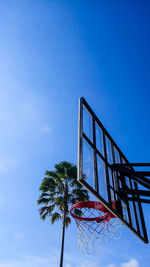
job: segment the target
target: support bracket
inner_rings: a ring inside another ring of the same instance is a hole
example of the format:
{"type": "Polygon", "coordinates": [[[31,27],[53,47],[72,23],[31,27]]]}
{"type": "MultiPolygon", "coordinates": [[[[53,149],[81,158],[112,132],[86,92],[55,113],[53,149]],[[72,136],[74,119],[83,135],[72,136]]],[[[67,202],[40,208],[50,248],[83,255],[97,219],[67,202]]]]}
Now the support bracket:
{"type": "Polygon", "coordinates": [[[121,180],[125,177],[127,177],[138,184],[145,188],[145,190],[131,189],[128,188],[128,186],[126,186],[122,188],[120,188],[118,193],[121,197],[121,195],[125,198],[129,200],[132,200],[143,203],[150,203],[150,179],[146,177],[146,176],[150,177],[150,171],[135,171],[133,167],[133,166],[140,167],[150,167],[150,163],[132,163],[130,164],[122,163],[120,164],[112,164],[111,166],[112,170],[117,172],[121,175],[119,175],[119,179],[121,180]],[[141,196],[148,197],[147,199],[145,198],[140,198],[141,196]]]}

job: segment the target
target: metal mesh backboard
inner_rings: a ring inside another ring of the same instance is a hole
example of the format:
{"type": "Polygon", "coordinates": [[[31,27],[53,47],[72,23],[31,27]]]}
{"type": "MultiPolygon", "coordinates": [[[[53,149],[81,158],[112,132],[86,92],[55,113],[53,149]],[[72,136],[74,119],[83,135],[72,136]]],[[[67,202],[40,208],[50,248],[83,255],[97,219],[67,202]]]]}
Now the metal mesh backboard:
{"type": "Polygon", "coordinates": [[[97,199],[117,217],[140,238],[143,242],[148,243],[148,240],[145,225],[143,213],[141,203],[137,201],[131,201],[127,200],[124,196],[120,194],[120,189],[124,186],[130,189],[137,189],[137,183],[133,180],[125,176],[120,178],[120,174],[116,171],[113,170],[112,164],[119,163],[125,163],[129,164],[129,162],[119,148],[90,107],[87,103],[84,98],[81,98],[79,105],[79,129],[78,152],[78,180],[82,185],[86,187],[88,191],[92,193],[97,199]],[[115,203],[115,210],[112,206],[112,202],[115,203]]]}

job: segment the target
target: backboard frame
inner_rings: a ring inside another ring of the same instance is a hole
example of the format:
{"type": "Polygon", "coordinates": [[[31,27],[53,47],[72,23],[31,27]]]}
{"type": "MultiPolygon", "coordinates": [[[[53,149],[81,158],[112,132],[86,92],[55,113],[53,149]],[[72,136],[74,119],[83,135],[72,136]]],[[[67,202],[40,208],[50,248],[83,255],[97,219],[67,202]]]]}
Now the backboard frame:
{"type": "MultiPolygon", "coordinates": [[[[136,224],[136,230],[134,226],[133,228],[133,223],[131,217],[129,205],[129,201],[125,200],[127,205],[128,213],[128,221],[123,217],[122,208],[119,208],[121,204],[122,198],[119,194],[119,179],[118,175],[119,173],[113,170],[112,165],[108,162],[107,158],[106,143],[106,137],[110,141],[112,152],[113,163],[115,163],[114,150],[115,149],[119,152],[120,163],[124,162],[130,166],[130,163],[114,141],[101,122],[95,114],[84,98],[83,97],[79,99],[79,114],[78,137],[78,181],[91,193],[112,213],[119,219],[136,235],[145,243],[148,243],[148,238],[144,218],[142,207],[140,201],[136,203],[132,200],[134,213],[136,224]],[[93,160],[94,182],[94,189],[86,182],[83,171],[83,143],[84,139],[92,149],[93,153],[93,160]],[[99,184],[97,169],[97,155],[103,160],[105,167],[106,188],[107,190],[108,202],[99,194],[99,184]],[[83,108],[85,108],[91,116],[92,120],[92,134],[93,132],[92,142],[83,131],[83,108]],[[102,131],[103,139],[103,149],[104,154],[102,155],[96,146],[96,137],[95,126],[96,122],[102,131]],[[115,185],[111,188],[109,180],[108,167],[115,176],[117,175],[117,178],[115,178],[115,185]],[[114,194],[116,198],[116,205],[118,205],[117,210],[112,207],[112,199],[110,189],[114,190],[114,194]],[[137,211],[135,210],[138,208],[140,218],[141,230],[139,226],[137,211]],[[143,232],[143,234],[140,233],[143,232]]],[[[138,186],[136,182],[131,183],[129,178],[130,188],[132,190],[132,186],[138,190],[138,186]]],[[[126,177],[121,177],[122,180],[126,177]]],[[[140,196],[138,196],[139,200],[140,200],[140,196]]]]}

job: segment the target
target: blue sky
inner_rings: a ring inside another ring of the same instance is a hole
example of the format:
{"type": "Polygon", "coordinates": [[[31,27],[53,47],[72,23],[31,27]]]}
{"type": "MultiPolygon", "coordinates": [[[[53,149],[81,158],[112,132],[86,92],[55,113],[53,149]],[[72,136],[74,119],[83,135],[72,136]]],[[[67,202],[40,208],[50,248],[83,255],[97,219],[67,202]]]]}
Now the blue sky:
{"type": "MultiPolygon", "coordinates": [[[[65,159],[77,163],[77,136],[78,102],[79,97],[83,96],[92,107],[125,155],[132,162],[148,162],[150,146],[149,137],[149,123],[150,113],[149,109],[150,89],[150,55],[149,51],[150,43],[150,5],[148,1],[83,1],[79,0],[53,1],[49,0],[27,1],[1,1],[0,1],[0,121],[1,126],[0,137],[0,175],[1,179],[0,194],[0,210],[1,214],[0,227],[0,267],[53,267],[58,266],[59,262],[61,223],[51,226],[48,220],[44,222],[40,220],[36,201],[39,195],[38,189],[47,169],[52,170],[54,165],[65,159]]],[[[66,232],[64,267],[148,267],[150,259],[149,251],[150,245],[145,245],[124,227],[121,241],[113,241],[104,248],[100,255],[82,255],[77,248],[77,231],[74,221],[66,232]]],[[[150,236],[150,227],[147,223],[150,221],[149,208],[146,204],[144,207],[146,224],[150,236]]]]}

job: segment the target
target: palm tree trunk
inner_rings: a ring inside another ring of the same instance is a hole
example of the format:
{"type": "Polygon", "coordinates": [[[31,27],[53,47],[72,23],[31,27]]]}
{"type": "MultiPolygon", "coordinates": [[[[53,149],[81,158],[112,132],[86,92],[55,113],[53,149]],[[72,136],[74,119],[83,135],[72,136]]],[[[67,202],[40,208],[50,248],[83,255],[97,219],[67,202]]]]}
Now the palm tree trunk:
{"type": "Polygon", "coordinates": [[[64,247],[65,232],[65,216],[66,218],[65,214],[66,215],[64,210],[63,226],[62,231],[62,237],[61,248],[60,263],[60,267],[63,267],[63,261],[64,247]]]}
{"type": "Polygon", "coordinates": [[[60,261],[60,267],[63,267],[63,260],[64,248],[65,232],[65,223],[67,210],[67,206],[68,192],[68,185],[67,178],[65,179],[65,183],[64,198],[64,212],[63,221],[62,236],[61,248],[60,261]]]}

